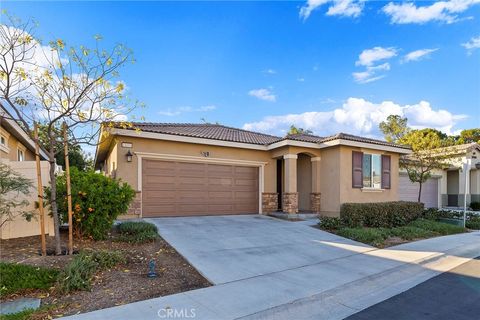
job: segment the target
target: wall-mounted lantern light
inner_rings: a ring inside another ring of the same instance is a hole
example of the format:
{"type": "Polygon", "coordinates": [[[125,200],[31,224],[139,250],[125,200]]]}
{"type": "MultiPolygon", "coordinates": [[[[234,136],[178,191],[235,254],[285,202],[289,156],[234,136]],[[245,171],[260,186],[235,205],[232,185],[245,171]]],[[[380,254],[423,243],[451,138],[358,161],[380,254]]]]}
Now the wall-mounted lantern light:
{"type": "Polygon", "coordinates": [[[132,162],[133,155],[129,149],[126,155],[127,162],[132,162]]]}

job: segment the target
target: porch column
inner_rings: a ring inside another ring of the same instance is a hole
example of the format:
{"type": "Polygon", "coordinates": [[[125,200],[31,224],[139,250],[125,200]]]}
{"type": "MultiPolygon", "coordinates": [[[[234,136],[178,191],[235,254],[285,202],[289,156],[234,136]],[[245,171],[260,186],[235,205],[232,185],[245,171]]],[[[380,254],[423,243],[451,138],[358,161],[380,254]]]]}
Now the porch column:
{"type": "Polygon", "coordinates": [[[321,158],[319,157],[313,157],[311,158],[312,170],[312,191],[310,199],[311,203],[311,211],[315,213],[320,213],[321,204],[320,181],[320,164],[321,158]]]}
{"type": "Polygon", "coordinates": [[[289,213],[298,213],[298,203],[297,180],[297,160],[298,156],[295,154],[287,154],[283,156],[284,160],[284,192],[282,198],[282,207],[284,212],[289,213]]]}

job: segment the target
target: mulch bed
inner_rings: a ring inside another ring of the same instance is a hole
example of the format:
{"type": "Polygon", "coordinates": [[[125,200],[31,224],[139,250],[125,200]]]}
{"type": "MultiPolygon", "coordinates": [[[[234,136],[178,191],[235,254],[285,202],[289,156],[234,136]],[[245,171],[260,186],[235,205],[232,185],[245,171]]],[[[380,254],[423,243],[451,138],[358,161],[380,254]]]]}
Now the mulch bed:
{"type": "MultiPolygon", "coordinates": [[[[2,298],[2,300],[10,300],[21,297],[37,297],[42,298],[42,306],[47,306],[47,311],[35,314],[34,319],[41,319],[76,314],[158,297],[210,286],[211,284],[194,269],[188,262],[165,241],[160,238],[156,241],[143,244],[132,244],[113,241],[114,235],[113,233],[108,240],[96,241],[85,239],[74,239],[75,250],[90,249],[118,250],[123,252],[127,262],[112,269],[97,273],[93,282],[91,291],[78,291],[67,294],[62,294],[53,288],[47,291],[33,291],[18,293],[2,298]],[[153,258],[156,262],[157,278],[147,278],[148,263],[153,258]]],[[[72,256],[49,256],[43,257],[39,255],[39,237],[28,237],[0,241],[0,261],[11,262],[61,269],[71,260],[72,256]]],[[[54,249],[53,238],[48,238],[47,243],[48,249],[54,249]]],[[[66,234],[62,233],[62,243],[67,244],[66,234]]]]}

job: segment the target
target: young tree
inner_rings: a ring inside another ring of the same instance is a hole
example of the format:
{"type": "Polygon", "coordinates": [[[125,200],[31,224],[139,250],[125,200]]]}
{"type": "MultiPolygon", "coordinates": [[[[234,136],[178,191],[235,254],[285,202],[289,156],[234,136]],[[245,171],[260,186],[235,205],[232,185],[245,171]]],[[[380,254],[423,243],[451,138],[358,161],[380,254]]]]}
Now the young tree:
{"type": "Polygon", "coordinates": [[[9,221],[12,221],[19,216],[23,216],[26,220],[30,221],[33,216],[33,212],[22,210],[22,208],[29,205],[29,202],[22,196],[26,196],[30,193],[30,189],[32,186],[32,182],[13,170],[7,165],[0,162],[0,228],[9,221]]]}
{"type": "MultiPolygon", "coordinates": [[[[75,167],[82,171],[84,171],[93,169],[92,161],[82,150],[80,145],[72,143],[74,140],[70,133],[68,144],[69,155],[68,155],[70,167],[75,167]]],[[[54,147],[55,151],[55,156],[56,164],[60,166],[65,170],[65,157],[64,146],[63,141],[59,141],[54,147]]],[[[44,125],[39,126],[39,137],[40,145],[45,148],[48,149],[49,142],[48,133],[47,131],[48,127],[44,125]]],[[[61,129],[57,128],[54,128],[56,137],[62,134],[61,129]]]]}
{"type": "Polygon", "coordinates": [[[424,129],[420,130],[412,130],[399,139],[398,143],[409,145],[411,146],[413,153],[400,159],[400,166],[406,170],[411,182],[415,183],[419,183],[418,202],[421,202],[422,186],[431,176],[431,174],[434,169],[441,169],[451,157],[455,154],[455,150],[452,148],[441,148],[448,145],[446,141],[447,136],[439,131],[434,129],[424,129]]]}
{"type": "Polygon", "coordinates": [[[383,121],[379,124],[379,128],[384,135],[386,142],[397,142],[405,136],[409,131],[407,124],[408,119],[402,117],[398,115],[389,115],[386,120],[387,121],[383,121]]]}
{"type": "Polygon", "coordinates": [[[46,147],[50,164],[50,181],[52,190],[49,202],[54,221],[55,235],[55,250],[57,254],[61,253],[59,226],[60,222],[57,208],[56,189],[55,160],[57,146],[61,143],[63,138],[58,129],[65,122],[70,138],[69,143],[74,146],[82,143],[94,145],[105,137],[97,138],[103,123],[121,122],[125,127],[132,125],[126,121],[126,116],[136,107],[140,105],[137,101],[132,101],[127,97],[125,83],[119,79],[119,70],[129,62],[134,62],[131,51],[121,44],[116,45],[108,51],[101,48],[102,38],[96,35],[92,50],[86,46],[68,47],[64,39],[56,39],[44,45],[34,35],[36,25],[30,20],[24,22],[2,11],[4,25],[0,25],[0,100],[2,105],[11,111],[15,118],[32,137],[32,124],[35,120],[46,127],[46,147]]]}

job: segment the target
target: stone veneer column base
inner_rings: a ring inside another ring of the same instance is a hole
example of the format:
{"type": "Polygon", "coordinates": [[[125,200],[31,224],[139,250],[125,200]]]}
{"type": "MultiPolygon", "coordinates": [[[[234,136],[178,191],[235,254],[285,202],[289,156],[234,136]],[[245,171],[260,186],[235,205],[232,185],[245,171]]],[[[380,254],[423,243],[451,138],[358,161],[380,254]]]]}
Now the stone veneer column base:
{"type": "Polygon", "coordinates": [[[320,213],[321,205],[321,193],[311,193],[310,197],[311,207],[311,211],[314,213],[320,213]]]}
{"type": "Polygon", "coordinates": [[[276,212],[278,209],[278,193],[262,193],[262,213],[267,214],[272,212],[276,212]]]}
{"type": "Polygon", "coordinates": [[[142,195],[141,191],[136,191],[135,197],[134,198],[128,209],[127,214],[130,215],[138,215],[139,218],[141,214],[142,196],[142,195]]]}
{"type": "Polygon", "coordinates": [[[298,213],[298,192],[293,192],[295,193],[283,193],[282,196],[282,206],[283,212],[291,214],[294,213],[298,213]]]}

